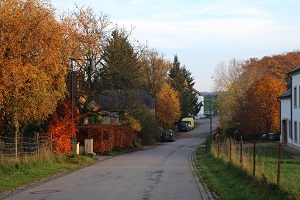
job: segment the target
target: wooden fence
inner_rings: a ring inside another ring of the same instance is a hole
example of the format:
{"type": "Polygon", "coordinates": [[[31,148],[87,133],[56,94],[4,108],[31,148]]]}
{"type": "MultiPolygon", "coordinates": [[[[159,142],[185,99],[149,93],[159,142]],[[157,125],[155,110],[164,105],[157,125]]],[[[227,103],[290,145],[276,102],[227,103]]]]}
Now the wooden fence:
{"type": "Polygon", "coordinates": [[[295,171],[300,170],[300,152],[291,148],[288,146],[278,142],[258,142],[246,143],[241,140],[237,141],[230,138],[215,137],[211,140],[210,145],[210,150],[213,155],[218,158],[223,160],[228,163],[241,167],[254,177],[258,179],[278,186],[283,188],[289,192],[296,191],[300,191],[300,185],[298,184],[300,179],[300,174],[295,171]]]}

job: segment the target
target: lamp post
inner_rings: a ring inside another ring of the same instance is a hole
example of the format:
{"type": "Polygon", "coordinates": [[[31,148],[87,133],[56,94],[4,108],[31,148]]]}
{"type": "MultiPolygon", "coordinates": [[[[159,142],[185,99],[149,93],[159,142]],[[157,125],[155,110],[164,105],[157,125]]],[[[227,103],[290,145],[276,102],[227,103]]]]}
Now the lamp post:
{"type": "Polygon", "coordinates": [[[92,87],[92,78],[91,80],[92,72],[94,72],[96,70],[95,63],[91,58],[87,61],[89,61],[88,64],[87,68],[88,80],[88,87],[87,85],[88,95],[89,95],[91,91],[92,87]]]}
{"type": "MultiPolygon", "coordinates": [[[[70,70],[71,72],[71,113],[72,122],[74,123],[74,65],[73,65],[75,61],[80,59],[70,58],[71,62],[70,70]]],[[[87,84],[88,95],[90,94],[92,85],[92,81],[91,78],[92,72],[96,70],[95,65],[92,59],[88,59],[87,66],[86,64],[87,68],[86,69],[88,77],[87,84]]],[[[75,153],[77,152],[77,148],[76,135],[74,135],[69,139],[71,139],[72,147],[72,152],[75,153]]]]}
{"type": "MultiPolygon", "coordinates": [[[[207,101],[201,101],[200,106],[204,106],[204,104],[202,103],[208,102],[209,104],[209,108],[210,116],[209,114],[210,122],[210,130],[209,141],[211,141],[212,137],[212,107],[211,100],[207,101]]],[[[208,153],[208,140],[206,140],[206,150],[208,153]]]]}
{"type": "MultiPolygon", "coordinates": [[[[74,67],[73,62],[75,60],[71,58],[71,70],[70,68],[71,74],[71,115],[72,123],[74,123],[74,67]]],[[[76,136],[75,134],[69,139],[71,139],[72,147],[72,151],[75,155],[76,151],[76,136]]]]}

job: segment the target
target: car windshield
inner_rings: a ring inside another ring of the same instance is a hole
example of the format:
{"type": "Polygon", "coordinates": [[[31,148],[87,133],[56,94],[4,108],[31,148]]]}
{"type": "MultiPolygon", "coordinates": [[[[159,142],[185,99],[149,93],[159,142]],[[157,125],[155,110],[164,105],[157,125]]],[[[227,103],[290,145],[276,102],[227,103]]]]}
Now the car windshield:
{"type": "Polygon", "coordinates": [[[182,121],[181,124],[184,125],[188,125],[190,123],[187,121],[182,121]]]}
{"type": "Polygon", "coordinates": [[[163,131],[162,134],[169,134],[171,132],[169,131],[163,131]]]}

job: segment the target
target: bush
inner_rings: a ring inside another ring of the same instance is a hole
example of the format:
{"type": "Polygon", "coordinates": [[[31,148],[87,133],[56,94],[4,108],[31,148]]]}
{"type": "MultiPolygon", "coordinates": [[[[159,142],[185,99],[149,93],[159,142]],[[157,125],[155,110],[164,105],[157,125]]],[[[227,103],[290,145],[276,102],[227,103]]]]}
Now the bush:
{"type": "Polygon", "coordinates": [[[77,130],[75,122],[74,123],[75,118],[72,118],[72,115],[71,104],[66,103],[62,103],[57,106],[57,110],[56,111],[52,116],[50,120],[50,125],[49,125],[47,133],[52,135],[53,151],[58,154],[71,152],[72,146],[70,138],[74,136],[77,130]]]}
{"type": "Polygon", "coordinates": [[[154,114],[153,114],[149,112],[145,112],[141,114],[140,119],[140,123],[142,124],[142,128],[140,132],[139,131],[137,135],[142,139],[142,144],[146,145],[150,145],[156,143],[158,137],[159,138],[160,136],[159,127],[156,121],[154,114]]]}

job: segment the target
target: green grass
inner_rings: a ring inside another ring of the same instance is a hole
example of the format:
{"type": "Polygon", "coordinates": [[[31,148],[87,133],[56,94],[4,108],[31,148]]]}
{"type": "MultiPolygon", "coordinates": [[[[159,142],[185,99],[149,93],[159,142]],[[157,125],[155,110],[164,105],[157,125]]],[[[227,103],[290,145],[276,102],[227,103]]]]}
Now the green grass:
{"type": "Polygon", "coordinates": [[[255,178],[246,171],[221,159],[213,157],[210,153],[206,153],[206,147],[199,147],[197,151],[197,164],[201,169],[203,174],[201,175],[204,180],[207,184],[210,189],[214,191],[219,195],[221,200],[238,200],[242,199],[253,200],[262,200],[269,199],[267,200],[297,199],[297,195],[283,190],[284,189],[279,188],[273,183],[268,183],[263,179],[259,180],[255,178]]]}
{"type": "Polygon", "coordinates": [[[19,187],[28,185],[28,184],[37,182],[44,179],[55,175],[73,170],[94,162],[96,162],[97,159],[86,156],[74,155],[49,155],[46,157],[38,159],[36,158],[27,158],[17,162],[13,161],[15,159],[9,158],[5,158],[1,157],[0,162],[0,193],[12,190],[19,187]]]}

